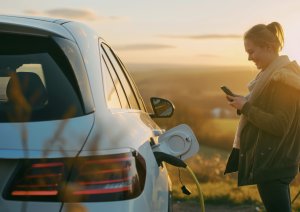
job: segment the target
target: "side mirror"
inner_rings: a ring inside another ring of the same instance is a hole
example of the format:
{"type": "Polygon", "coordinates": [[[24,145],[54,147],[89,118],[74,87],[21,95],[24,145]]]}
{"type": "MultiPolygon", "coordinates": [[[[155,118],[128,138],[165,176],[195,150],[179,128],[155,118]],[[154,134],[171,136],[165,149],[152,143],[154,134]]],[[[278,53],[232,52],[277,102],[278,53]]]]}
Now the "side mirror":
{"type": "Polygon", "coordinates": [[[168,100],[162,98],[156,97],[151,97],[150,100],[152,108],[154,112],[154,114],[150,114],[151,117],[154,118],[167,118],[172,116],[174,112],[175,108],[173,104],[173,103],[168,100]]]}

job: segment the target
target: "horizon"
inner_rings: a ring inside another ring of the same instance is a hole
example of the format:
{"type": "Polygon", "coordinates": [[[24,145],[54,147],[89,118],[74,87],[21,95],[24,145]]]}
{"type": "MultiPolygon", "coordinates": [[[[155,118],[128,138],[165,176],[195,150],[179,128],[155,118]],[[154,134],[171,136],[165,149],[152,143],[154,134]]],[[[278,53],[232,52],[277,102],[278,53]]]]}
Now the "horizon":
{"type": "Polygon", "coordinates": [[[128,71],[133,72],[142,71],[140,72],[147,71],[180,71],[183,69],[189,69],[186,71],[197,71],[201,72],[208,71],[218,72],[225,71],[227,72],[234,71],[234,72],[239,71],[243,72],[246,71],[252,71],[250,72],[256,71],[260,71],[253,65],[224,65],[216,64],[218,65],[211,64],[207,65],[201,64],[166,64],[168,63],[160,64],[156,64],[148,63],[150,64],[144,63],[125,63],[125,65],[128,71]],[[136,69],[141,68],[141,71],[136,69]]]}

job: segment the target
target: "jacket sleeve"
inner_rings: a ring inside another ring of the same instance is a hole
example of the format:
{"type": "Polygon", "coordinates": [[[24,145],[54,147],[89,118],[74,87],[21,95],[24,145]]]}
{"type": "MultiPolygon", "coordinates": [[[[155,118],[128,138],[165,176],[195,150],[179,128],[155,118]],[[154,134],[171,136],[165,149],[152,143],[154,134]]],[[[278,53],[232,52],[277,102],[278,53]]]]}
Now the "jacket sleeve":
{"type": "MultiPolygon", "coordinates": [[[[268,111],[264,108],[256,106],[247,102],[243,107],[241,111],[251,123],[260,129],[276,136],[283,136],[288,129],[290,125],[291,125],[297,109],[299,100],[299,92],[295,89],[280,82],[275,82],[274,89],[268,92],[264,95],[271,95],[269,99],[270,102],[266,103],[266,107],[271,111],[268,111]]],[[[264,101],[261,97],[261,101],[264,101]]]]}

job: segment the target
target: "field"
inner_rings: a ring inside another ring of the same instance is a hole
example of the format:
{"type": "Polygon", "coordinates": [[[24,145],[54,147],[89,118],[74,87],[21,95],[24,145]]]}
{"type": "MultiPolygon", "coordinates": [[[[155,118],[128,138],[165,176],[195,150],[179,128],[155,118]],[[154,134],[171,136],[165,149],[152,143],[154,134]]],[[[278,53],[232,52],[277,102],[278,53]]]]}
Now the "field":
{"type": "MultiPolygon", "coordinates": [[[[226,85],[238,94],[247,94],[247,83],[255,76],[256,72],[252,71],[248,71],[244,68],[232,68],[233,71],[226,70],[221,72],[219,68],[208,68],[208,70],[198,71],[193,69],[189,70],[166,70],[140,71],[132,72],[134,78],[141,93],[145,100],[149,100],[153,96],[161,97],[171,100],[174,104],[176,109],[173,117],[169,119],[158,119],[157,121],[163,128],[171,128],[181,123],[185,123],[191,126],[199,140],[200,144],[204,144],[229,150],[232,143],[232,135],[234,132],[239,119],[235,112],[227,103],[224,93],[221,90],[219,86],[226,85]]],[[[146,101],[147,108],[150,111],[149,101],[146,101]]]]}
{"type": "Polygon", "coordinates": [[[247,83],[256,76],[256,72],[252,70],[248,70],[244,67],[228,67],[224,70],[219,67],[199,67],[199,70],[192,68],[186,68],[170,70],[166,69],[158,70],[160,69],[132,71],[132,74],[142,95],[146,101],[147,109],[151,111],[149,99],[153,96],[161,97],[171,100],[176,107],[174,116],[168,119],[157,119],[156,121],[163,127],[167,129],[175,126],[181,123],[185,123],[191,126],[199,140],[200,144],[205,144],[209,146],[218,147],[224,149],[230,150],[235,129],[238,123],[238,117],[235,110],[230,107],[227,102],[224,94],[220,88],[221,85],[226,85],[234,92],[238,94],[247,94],[247,83]]]}
{"type": "MultiPolygon", "coordinates": [[[[256,76],[257,72],[243,67],[228,67],[224,68],[216,67],[201,67],[195,68],[181,67],[170,70],[166,67],[160,69],[156,67],[151,67],[146,70],[141,70],[141,67],[132,67],[131,72],[143,97],[146,101],[147,109],[151,111],[148,100],[152,96],[162,97],[171,100],[174,104],[176,108],[175,113],[172,118],[155,120],[164,128],[168,129],[182,123],[188,124],[193,130],[196,135],[200,145],[200,150],[197,155],[187,161],[188,165],[195,171],[197,177],[201,184],[206,203],[214,205],[238,206],[245,205],[253,206],[253,208],[263,208],[257,191],[255,186],[237,187],[236,182],[236,174],[228,175],[224,176],[223,174],[227,158],[230,150],[231,150],[234,133],[238,123],[238,117],[236,113],[227,103],[224,93],[220,90],[220,86],[225,85],[229,87],[232,91],[238,94],[247,94],[247,83],[256,76]]],[[[191,178],[185,170],[181,170],[179,174],[178,168],[168,166],[173,184],[174,195],[175,199],[182,201],[197,201],[197,190],[191,178]],[[182,195],[179,175],[183,183],[194,193],[190,196],[182,195]]],[[[292,183],[291,190],[292,199],[300,189],[300,179],[298,178],[292,183]]],[[[296,210],[300,210],[300,199],[299,197],[293,205],[296,210]]]]}

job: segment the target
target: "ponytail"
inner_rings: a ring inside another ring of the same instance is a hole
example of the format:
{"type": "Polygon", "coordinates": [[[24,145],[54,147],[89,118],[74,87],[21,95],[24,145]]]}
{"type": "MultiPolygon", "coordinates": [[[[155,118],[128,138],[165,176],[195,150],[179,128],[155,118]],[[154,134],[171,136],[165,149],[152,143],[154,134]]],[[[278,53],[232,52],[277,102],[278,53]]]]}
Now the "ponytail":
{"type": "Polygon", "coordinates": [[[245,33],[244,38],[244,39],[248,39],[252,41],[257,45],[263,47],[267,46],[271,47],[275,50],[274,51],[278,52],[283,49],[284,41],[284,34],[283,30],[281,26],[278,22],[273,22],[267,25],[263,24],[259,24],[254,26],[245,33]]]}
{"type": "Polygon", "coordinates": [[[279,45],[279,50],[282,50],[284,43],[284,33],[281,25],[277,22],[273,22],[269,24],[265,27],[277,38],[279,45]]]}

